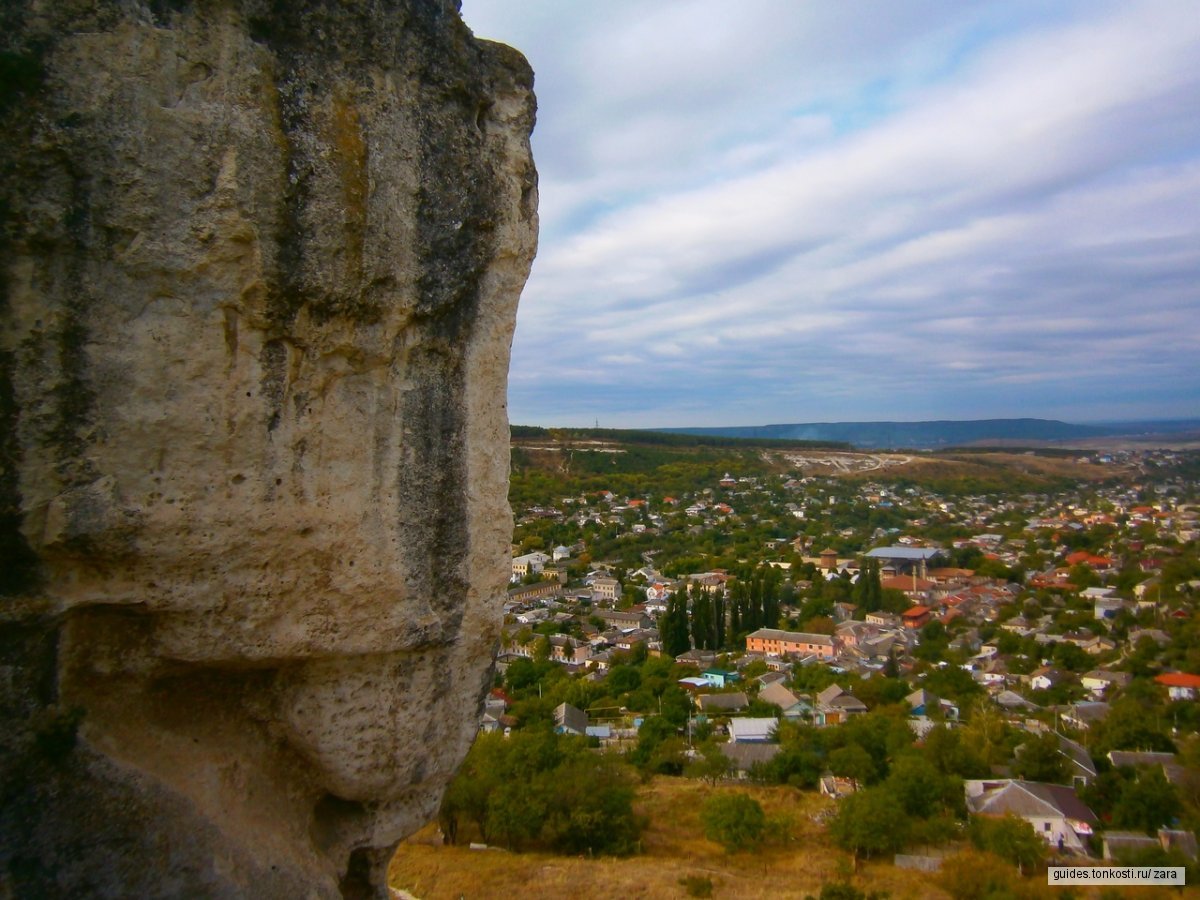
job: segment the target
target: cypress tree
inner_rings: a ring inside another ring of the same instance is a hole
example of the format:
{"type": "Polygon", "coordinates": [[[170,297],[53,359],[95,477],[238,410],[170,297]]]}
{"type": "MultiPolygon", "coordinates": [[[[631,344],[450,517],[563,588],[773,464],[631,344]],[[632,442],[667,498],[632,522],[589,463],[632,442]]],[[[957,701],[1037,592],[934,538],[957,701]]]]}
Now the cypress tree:
{"type": "Polygon", "coordinates": [[[778,570],[771,566],[765,576],[763,588],[763,627],[776,628],[779,623],[779,590],[780,574],[778,570]]]}
{"type": "Polygon", "coordinates": [[[699,649],[715,649],[712,645],[712,611],[711,598],[706,590],[697,583],[693,586],[692,601],[691,631],[694,646],[699,649]]]}
{"type": "Polygon", "coordinates": [[[673,657],[685,652],[690,648],[688,633],[688,620],[686,591],[680,590],[669,599],[667,609],[660,619],[659,627],[661,644],[664,652],[673,657]]]}
{"type": "Polygon", "coordinates": [[[730,606],[730,620],[729,627],[730,637],[735,641],[742,631],[742,603],[741,598],[744,587],[743,583],[739,581],[735,585],[733,589],[730,606]]]}
{"type": "Polygon", "coordinates": [[[744,623],[748,633],[763,627],[762,589],[763,585],[761,575],[756,575],[751,580],[748,610],[744,623]]]}

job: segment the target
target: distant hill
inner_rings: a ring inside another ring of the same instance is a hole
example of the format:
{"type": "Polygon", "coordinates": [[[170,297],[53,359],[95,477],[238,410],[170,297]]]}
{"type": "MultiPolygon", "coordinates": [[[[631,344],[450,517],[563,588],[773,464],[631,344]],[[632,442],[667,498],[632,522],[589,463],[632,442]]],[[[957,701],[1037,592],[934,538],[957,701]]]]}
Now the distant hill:
{"type": "Polygon", "coordinates": [[[909,422],[853,422],[778,424],[760,426],[660,429],[665,432],[751,439],[796,440],[823,442],[844,442],[859,448],[889,448],[932,449],[967,445],[1030,443],[1057,443],[1118,436],[1140,436],[1150,434],[1176,434],[1200,430],[1200,420],[1179,420],[1148,422],[1120,422],[1084,425],[1035,418],[954,421],[948,420],[909,422]]]}

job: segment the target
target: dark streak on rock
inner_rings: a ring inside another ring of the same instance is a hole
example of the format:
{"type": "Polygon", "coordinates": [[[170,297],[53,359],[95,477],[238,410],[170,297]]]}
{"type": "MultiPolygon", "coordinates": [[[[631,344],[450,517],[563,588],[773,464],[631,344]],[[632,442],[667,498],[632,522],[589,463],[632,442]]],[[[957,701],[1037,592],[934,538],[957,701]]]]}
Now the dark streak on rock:
{"type": "Polygon", "coordinates": [[[13,381],[14,369],[14,353],[0,351],[0,561],[0,597],[27,593],[36,587],[40,580],[40,565],[22,530],[24,518],[18,472],[22,457],[21,447],[17,437],[19,411],[16,401],[13,381]]]}
{"type": "Polygon", "coordinates": [[[288,350],[283,340],[271,340],[264,344],[261,352],[260,363],[262,371],[261,387],[261,395],[269,411],[267,426],[268,431],[274,431],[280,423],[283,411],[287,380],[288,350]]]}

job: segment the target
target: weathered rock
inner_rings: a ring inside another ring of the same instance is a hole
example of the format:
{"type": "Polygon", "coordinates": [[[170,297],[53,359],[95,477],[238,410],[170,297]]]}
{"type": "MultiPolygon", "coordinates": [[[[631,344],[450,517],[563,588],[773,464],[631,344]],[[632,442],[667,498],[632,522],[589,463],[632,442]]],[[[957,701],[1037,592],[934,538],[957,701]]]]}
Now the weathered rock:
{"type": "Polygon", "coordinates": [[[527,141],[533,122],[532,73],[516,51],[473,39],[450,0],[12,0],[0,10],[0,633],[0,896],[384,896],[382,873],[396,841],[428,820],[473,735],[497,639],[509,548],[507,366],[515,309],[536,245],[536,178],[527,141]]]}

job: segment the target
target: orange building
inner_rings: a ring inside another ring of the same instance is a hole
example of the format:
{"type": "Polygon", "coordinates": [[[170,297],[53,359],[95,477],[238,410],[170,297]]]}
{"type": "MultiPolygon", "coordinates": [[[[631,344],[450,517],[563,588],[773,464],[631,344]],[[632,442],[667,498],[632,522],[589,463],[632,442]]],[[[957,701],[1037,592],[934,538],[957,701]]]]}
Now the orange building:
{"type": "Polygon", "coordinates": [[[746,636],[746,651],[761,653],[772,656],[800,655],[804,656],[815,655],[825,659],[832,658],[836,653],[835,637],[829,635],[793,632],[776,629],[762,628],[746,636]]]}

